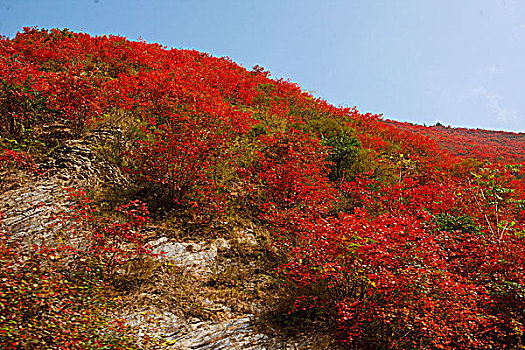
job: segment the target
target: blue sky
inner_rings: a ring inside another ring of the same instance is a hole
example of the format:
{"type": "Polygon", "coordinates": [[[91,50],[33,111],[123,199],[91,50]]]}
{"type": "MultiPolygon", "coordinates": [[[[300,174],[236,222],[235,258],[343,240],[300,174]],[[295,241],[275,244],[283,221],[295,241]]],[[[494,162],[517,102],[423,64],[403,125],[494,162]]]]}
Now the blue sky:
{"type": "Polygon", "coordinates": [[[0,0],[0,34],[11,37],[25,26],[68,28],[75,31],[83,31],[94,35],[119,34],[133,40],[138,38],[176,48],[192,48],[219,56],[228,56],[248,69],[257,64],[266,68],[275,77],[282,77],[298,83],[305,89],[335,105],[356,106],[362,111],[383,114],[385,118],[431,125],[438,121],[445,125],[525,132],[525,1],[518,0],[293,0],[29,0],[0,0]]]}

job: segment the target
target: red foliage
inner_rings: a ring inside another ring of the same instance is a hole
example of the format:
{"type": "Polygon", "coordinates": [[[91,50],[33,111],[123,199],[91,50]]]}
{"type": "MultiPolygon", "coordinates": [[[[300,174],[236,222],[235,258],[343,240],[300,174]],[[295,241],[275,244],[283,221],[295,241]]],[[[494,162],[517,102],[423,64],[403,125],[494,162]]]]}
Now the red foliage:
{"type": "Polygon", "coordinates": [[[81,249],[90,256],[94,264],[104,266],[102,271],[106,279],[110,279],[120,265],[131,260],[138,259],[151,253],[147,247],[140,229],[148,222],[149,213],[145,203],[135,200],[115,208],[115,212],[121,215],[120,220],[101,216],[100,209],[96,207],[92,199],[88,197],[84,190],[69,189],[69,198],[72,202],[67,211],[63,212],[57,217],[53,226],[59,229],[66,229],[72,236],[81,238],[81,249]]]}
{"type": "Polygon", "coordinates": [[[258,139],[260,147],[256,152],[256,161],[247,168],[241,171],[247,182],[247,188],[251,197],[258,198],[260,205],[267,209],[273,208],[279,210],[294,208],[301,208],[307,211],[312,210],[323,210],[335,200],[334,191],[326,176],[326,162],[324,158],[324,152],[318,152],[323,149],[318,140],[313,139],[297,130],[292,129],[285,133],[279,133],[272,135],[261,135],[258,139]],[[304,202],[305,198],[309,202],[304,202]]]}
{"type": "Polygon", "coordinates": [[[147,221],[145,204],[135,201],[115,209],[123,216],[120,221],[101,217],[83,191],[72,191],[70,199],[76,202],[55,222],[55,228],[67,231],[66,237],[81,238],[80,247],[74,247],[60,243],[52,247],[38,246],[20,248],[11,242],[7,244],[10,232],[0,232],[0,342],[5,349],[55,348],[60,349],[135,349],[135,341],[129,338],[129,328],[120,320],[116,319],[111,309],[116,306],[104,291],[118,267],[131,260],[141,258],[150,253],[145,246],[139,230],[147,221]]]}
{"type": "Polygon", "coordinates": [[[473,211],[462,199],[458,189],[463,185],[446,186],[436,183],[422,183],[408,178],[402,183],[379,183],[371,177],[361,177],[354,183],[345,184],[345,191],[358,199],[362,206],[351,214],[341,214],[337,217],[319,217],[314,220],[312,215],[299,215],[295,212],[273,217],[285,245],[294,247],[287,252],[290,262],[281,268],[291,284],[303,290],[311,298],[301,298],[302,302],[296,305],[297,309],[315,306],[336,307],[343,339],[350,344],[374,348],[418,348],[426,346],[451,349],[464,348],[509,347],[518,342],[522,333],[524,316],[519,305],[523,305],[524,258],[522,252],[524,241],[516,236],[520,231],[497,238],[480,233],[468,232],[464,226],[454,230],[438,220],[441,214],[473,211]]]}
{"type": "Polygon", "coordinates": [[[4,149],[0,154],[0,168],[20,168],[29,170],[37,172],[37,166],[30,155],[24,152],[15,151],[7,149],[4,149]]]}
{"type": "MultiPolygon", "coordinates": [[[[348,347],[416,349],[429,348],[441,349],[512,348],[523,346],[525,327],[524,224],[525,187],[522,167],[516,164],[525,159],[522,135],[466,130],[433,127],[427,128],[381,120],[379,116],[359,113],[356,108],[336,108],[302,91],[295,83],[270,79],[269,73],[257,66],[250,73],[227,58],[218,59],[196,51],[167,49],[158,45],[129,41],[119,36],[97,37],[57,30],[41,31],[29,28],[12,39],[0,39],[0,129],[3,137],[22,138],[26,131],[50,123],[62,123],[79,133],[89,124],[116,114],[130,117],[136,137],[127,144],[120,163],[143,191],[201,217],[221,214],[228,202],[238,196],[261,213],[258,220],[273,230],[280,253],[287,259],[280,270],[298,296],[292,313],[303,309],[328,310],[348,347]],[[342,169],[343,177],[330,181],[328,156],[332,150],[319,139],[324,129],[314,129],[322,122],[358,140],[361,146],[354,168],[342,169]],[[476,157],[477,161],[465,160],[463,156],[476,157]]],[[[78,233],[87,232],[88,252],[95,253],[110,276],[121,262],[146,252],[137,228],[145,223],[146,205],[135,201],[119,208],[123,221],[99,223],[93,203],[80,192],[73,192],[81,201],[64,217],[78,233]]],[[[24,155],[8,149],[2,153],[3,162],[25,163],[24,155]]]]}
{"type": "Polygon", "coordinates": [[[487,159],[492,161],[513,162],[525,162],[525,135],[518,133],[485,130],[481,129],[454,128],[441,126],[432,126],[428,127],[409,123],[403,123],[387,120],[386,122],[395,127],[406,131],[424,136],[433,140],[443,148],[456,155],[481,159],[487,159]]]}
{"type": "Polygon", "coordinates": [[[88,273],[89,266],[74,257],[78,254],[75,250],[62,246],[54,248],[36,247],[33,251],[22,254],[16,252],[1,240],[0,245],[0,340],[3,349],[29,349],[40,348],[73,349],[108,349],[130,349],[130,344],[124,341],[126,329],[122,324],[114,323],[109,320],[110,309],[113,305],[101,297],[103,285],[92,283],[88,273]]]}

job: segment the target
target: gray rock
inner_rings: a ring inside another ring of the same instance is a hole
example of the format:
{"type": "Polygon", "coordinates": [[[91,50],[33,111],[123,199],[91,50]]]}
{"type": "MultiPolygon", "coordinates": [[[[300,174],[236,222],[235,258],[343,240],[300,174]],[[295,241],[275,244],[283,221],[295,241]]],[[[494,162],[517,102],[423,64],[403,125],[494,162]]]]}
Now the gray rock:
{"type": "Polygon", "coordinates": [[[223,238],[217,238],[213,243],[213,244],[219,252],[223,252],[229,250],[230,248],[230,246],[229,241],[223,238]]]}
{"type": "MultiPolygon", "coordinates": [[[[214,267],[217,256],[217,247],[215,244],[207,245],[204,243],[199,244],[195,243],[190,243],[170,242],[167,238],[163,237],[156,241],[150,243],[154,254],[158,255],[157,259],[168,260],[175,266],[182,268],[184,270],[197,275],[208,274],[212,273],[212,268],[214,267]]],[[[222,242],[222,248],[227,243],[222,242]]]]}
{"type": "Polygon", "coordinates": [[[253,325],[255,316],[250,314],[222,321],[223,322],[202,321],[197,318],[181,318],[167,311],[161,312],[150,310],[145,310],[126,317],[128,324],[139,329],[139,335],[147,335],[160,343],[164,349],[190,350],[226,350],[235,349],[258,350],[303,349],[309,348],[307,343],[288,342],[272,338],[256,330],[253,325]]]}

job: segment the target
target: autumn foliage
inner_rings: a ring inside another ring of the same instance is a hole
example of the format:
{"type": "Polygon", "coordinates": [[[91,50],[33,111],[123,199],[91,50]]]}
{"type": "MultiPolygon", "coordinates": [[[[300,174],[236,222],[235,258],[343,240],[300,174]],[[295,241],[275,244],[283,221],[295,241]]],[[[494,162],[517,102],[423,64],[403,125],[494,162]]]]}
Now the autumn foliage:
{"type": "MultiPolygon", "coordinates": [[[[525,347],[525,192],[523,160],[524,142],[520,135],[506,134],[488,144],[489,133],[469,130],[469,137],[382,120],[379,116],[361,113],[355,108],[334,107],[308,94],[289,81],[271,79],[269,72],[258,66],[249,71],[231,61],[195,51],[172,49],[116,36],[93,37],[85,33],[28,28],[14,38],[0,40],[0,167],[17,163],[22,168],[33,167],[33,156],[42,157],[63,140],[50,139],[46,129],[58,123],[72,131],[66,137],[79,137],[99,124],[119,128],[120,139],[114,144],[112,159],[130,178],[129,201],[116,206],[116,218],[99,220],[100,209],[84,192],[72,191],[77,203],[65,216],[70,231],[85,235],[87,248],[60,248],[91,256],[88,268],[100,268],[101,280],[110,281],[120,263],[148,253],[140,232],[149,208],[154,214],[173,209],[194,225],[214,225],[233,212],[249,217],[272,232],[274,249],[284,262],[276,272],[295,299],[287,312],[326,321],[343,345],[355,349],[513,349],[525,347]]],[[[40,263],[63,253],[40,246],[18,267],[14,249],[2,242],[2,295],[0,311],[1,336],[11,340],[37,311],[54,320],[37,326],[47,329],[57,322],[72,325],[71,334],[56,333],[82,349],[90,331],[79,324],[107,307],[77,291],[90,281],[82,276],[64,276],[59,264],[40,263]],[[74,307],[59,314],[54,296],[69,296],[74,307]],[[27,310],[32,298],[43,298],[44,308],[27,310]],[[18,301],[6,310],[6,295],[18,301]]],[[[53,341],[45,337],[24,342],[53,341]]],[[[14,343],[10,348],[31,348],[14,343]]]]}
{"type": "Polygon", "coordinates": [[[442,147],[454,154],[469,157],[494,161],[513,162],[517,161],[522,162],[525,160],[525,151],[524,147],[525,135],[518,133],[477,129],[458,128],[446,127],[438,123],[433,126],[424,126],[407,123],[403,123],[387,120],[388,123],[404,130],[422,135],[431,139],[442,147]]]}

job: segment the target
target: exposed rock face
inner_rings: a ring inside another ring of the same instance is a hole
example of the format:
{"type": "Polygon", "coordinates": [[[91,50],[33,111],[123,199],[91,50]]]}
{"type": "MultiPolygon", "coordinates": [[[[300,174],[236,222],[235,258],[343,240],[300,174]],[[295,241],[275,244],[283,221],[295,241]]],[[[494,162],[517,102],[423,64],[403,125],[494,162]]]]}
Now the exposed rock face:
{"type": "Polygon", "coordinates": [[[43,175],[33,175],[21,185],[0,194],[0,210],[3,214],[3,220],[4,230],[9,233],[10,241],[16,240],[24,244],[33,244],[52,243],[53,230],[49,228],[54,221],[53,216],[67,208],[67,193],[65,189],[70,187],[81,188],[92,188],[105,177],[110,177],[114,181],[122,181],[123,177],[118,168],[108,163],[98,161],[93,148],[102,139],[111,137],[111,133],[105,130],[95,132],[82,140],[68,140],[62,145],[56,148],[41,166],[43,175]]]}
{"type": "MultiPolygon", "coordinates": [[[[54,220],[54,215],[68,208],[67,192],[63,188],[72,187],[92,188],[100,182],[125,182],[124,178],[117,167],[99,160],[93,150],[101,139],[112,138],[112,132],[98,131],[80,140],[70,140],[56,148],[44,164],[45,174],[41,176],[33,176],[18,187],[13,188],[0,194],[0,210],[3,214],[3,225],[1,229],[7,233],[10,241],[22,242],[22,246],[29,244],[52,244],[55,238],[55,231],[50,227],[54,220]]],[[[253,326],[257,317],[252,314],[244,314],[234,313],[226,306],[208,301],[207,309],[211,312],[221,312],[225,317],[219,321],[204,320],[197,317],[185,318],[174,314],[167,305],[164,309],[154,308],[147,308],[142,312],[129,314],[126,318],[130,324],[138,328],[140,333],[147,333],[161,340],[164,349],[210,349],[305,349],[312,348],[308,341],[298,342],[278,340],[262,333],[253,326]]],[[[169,262],[184,272],[200,278],[208,278],[225,267],[217,264],[217,255],[231,248],[227,240],[220,238],[210,243],[180,242],[171,241],[164,236],[150,243],[154,253],[160,254],[158,259],[169,262]]],[[[243,239],[244,244],[253,245],[257,244],[253,234],[249,233],[243,239]]]]}
{"type": "Polygon", "coordinates": [[[201,321],[197,318],[182,319],[168,312],[158,313],[151,315],[147,311],[127,316],[130,324],[140,328],[140,333],[154,333],[147,327],[153,324],[157,325],[161,330],[158,335],[166,349],[189,350],[227,350],[232,349],[265,350],[306,349],[314,349],[305,342],[285,342],[268,336],[259,332],[253,327],[254,315],[247,315],[222,322],[201,321]]]}
{"type": "MultiPolygon", "coordinates": [[[[205,299],[202,307],[211,312],[221,312],[222,317],[221,321],[203,320],[197,317],[182,318],[167,310],[162,311],[150,309],[131,314],[126,317],[129,323],[139,329],[139,334],[147,334],[151,337],[160,341],[166,349],[188,350],[243,349],[256,350],[313,349],[306,338],[299,342],[293,341],[287,341],[269,336],[259,331],[254,325],[257,319],[256,315],[234,313],[227,306],[205,299]]],[[[172,242],[166,236],[150,243],[154,253],[158,255],[157,259],[167,262],[172,266],[179,268],[182,273],[187,273],[197,278],[208,279],[225,269],[225,266],[218,262],[218,254],[231,248],[229,241],[222,238],[217,239],[210,243],[172,242]]]]}
{"type": "Polygon", "coordinates": [[[190,242],[186,243],[174,242],[170,242],[166,236],[148,244],[153,248],[153,253],[158,255],[158,259],[171,261],[172,265],[180,268],[185,271],[197,276],[203,276],[213,274],[212,268],[215,267],[217,255],[219,250],[224,250],[229,248],[229,244],[227,240],[220,238],[216,240],[210,245],[203,243],[194,243],[190,242]]]}
{"type": "Polygon", "coordinates": [[[0,209],[3,213],[4,217],[3,222],[4,230],[10,234],[8,236],[11,241],[22,241],[27,244],[39,244],[49,240],[52,232],[46,228],[53,221],[52,217],[59,211],[65,209],[65,195],[59,182],[54,179],[47,179],[45,180],[35,181],[25,186],[8,191],[4,193],[0,196],[0,209]]]}

